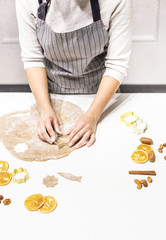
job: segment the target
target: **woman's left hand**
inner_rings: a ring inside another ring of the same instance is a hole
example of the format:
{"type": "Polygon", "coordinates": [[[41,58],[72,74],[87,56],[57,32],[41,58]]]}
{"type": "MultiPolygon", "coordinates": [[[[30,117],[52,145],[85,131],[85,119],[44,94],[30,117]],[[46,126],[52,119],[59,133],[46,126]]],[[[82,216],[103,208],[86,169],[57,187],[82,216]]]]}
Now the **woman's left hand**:
{"type": "Polygon", "coordinates": [[[69,145],[70,147],[76,144],[76,148],[79,148],[86,144],[89,148],[95,141],[95,135],[97,126],[97,122],[92,113],[86,112],[79,118],[75,125],[71,128],[67,134],[69,135],[69,145]]]}

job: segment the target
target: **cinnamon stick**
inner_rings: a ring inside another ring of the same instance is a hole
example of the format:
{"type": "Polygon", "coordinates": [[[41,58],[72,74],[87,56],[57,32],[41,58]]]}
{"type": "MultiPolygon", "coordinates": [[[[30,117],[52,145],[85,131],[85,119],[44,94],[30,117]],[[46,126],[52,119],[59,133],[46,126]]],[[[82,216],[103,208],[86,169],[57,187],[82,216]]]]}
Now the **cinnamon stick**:
{"type": "Polygon", "coordinates": [[[139,171],[135,170],[137,171],[130,170],[129,173],[130,174],[143,175],[156,175],[156,172],[154,171],[139,171]]]}

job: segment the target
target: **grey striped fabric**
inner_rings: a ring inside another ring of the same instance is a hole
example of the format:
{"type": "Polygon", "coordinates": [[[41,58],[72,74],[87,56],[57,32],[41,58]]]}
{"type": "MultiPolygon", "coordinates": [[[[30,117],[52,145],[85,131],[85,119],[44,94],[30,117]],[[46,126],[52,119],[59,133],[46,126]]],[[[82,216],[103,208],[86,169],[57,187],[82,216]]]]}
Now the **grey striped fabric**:
{"type": "Polygon", "coordinates": [[[71,32],[63,33],[57,33],[53,32],[46,22],[38,18],[36,25],[37,36],[40,43],[42,47],[45,58],[45,63],[48,79],[49,92],[63,94],[93,94],[97,92],[102,77],[105,70],[105,58],[107,51],[108,44],[109,40],[108,33],[105,28],[103,22],[99,20],[87,26],[77,30],[71,32]]]}

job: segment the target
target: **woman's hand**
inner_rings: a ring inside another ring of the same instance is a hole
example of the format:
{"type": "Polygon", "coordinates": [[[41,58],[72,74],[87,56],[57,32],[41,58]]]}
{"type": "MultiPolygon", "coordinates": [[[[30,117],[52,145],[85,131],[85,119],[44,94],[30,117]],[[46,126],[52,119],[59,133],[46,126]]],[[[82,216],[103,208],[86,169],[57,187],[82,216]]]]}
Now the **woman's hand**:
{"type": "Polygon", "coordinates": [[[95,141],[95,136],[97,124],[97,122],[92,113],[86,112],[79,118],[75,125],[71,128],[67,134],[69,135],[69,145],[70,147],[76,144],[76,148],[79,148],[86,144],[88,147],[92,145],[95,141]]]}
{"type": "Polygon", "coordinates": [[[101,81],[99,88],[95,97],[92,103],[87,112],[80,117],[80,118],[73,127],[69,130],[68,135],[69,133],[69,146],[73,146],[75,144],[77,148],[81,147],[87,143],[87,146],[91,146],[95,141],[95,134],[98,120],[99,120],[102,113],[108,103],[114,94],[117,90],[120,84],[119,81],[109,76],[104,76],[101,81]]]}
{"type": "Polygon", "coordinates": [[[37,132],[38,135],[41,140],[46,141],[51,144],[56,140],[56,133],[61,134],[62,134],[61,130],[60,129],[59,124],[54,111],[52,110],[54,109],[49,109],[51,110],[41,111],[40,114],[40,119],[38,123],[37,132]]]}

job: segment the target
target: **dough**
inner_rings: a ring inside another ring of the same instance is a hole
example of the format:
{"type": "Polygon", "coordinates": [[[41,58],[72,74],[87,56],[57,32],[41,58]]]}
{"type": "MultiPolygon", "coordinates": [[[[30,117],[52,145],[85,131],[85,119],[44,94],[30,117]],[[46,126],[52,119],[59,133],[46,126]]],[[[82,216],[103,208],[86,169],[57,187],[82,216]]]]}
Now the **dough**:
{"type": "Polygon", "coordinates": [[[54,188],[56,184],[57,186],[58,182],[58,178],[57,178],[54,176],[48,176],[50,175],[46,176],[47,177],[43,178],[43,183],[46,187],[50,187],[54,188]]]}
{"type": "Polygon", "coordinates": [[[74,147],[69,148],[67,141],[68,137],[66,134],[67,132],[73,125],[83,113],[82,109],[76,105],[69,102],[66,102],[62,100],[56,99],[52,99],[51,101],[60,125],[63,135],[59,137],[55,144],[52,145],[39,139],[37,135],[37,124],[40,116],[39,115],[36,104],[31,106],[30,110],[24,111],[25,112],[18,111],[13,113],[7,114],[1,117],[0,118],[0,139],[11,154],[15,157],[22,160],[29,161],[46,161],[50,159],[58,159],[68,155],[76,148],[74,147]],[[17,144],[22,144],[27,145],[26,151],[16,152],[17,144]]]}
{"type": "Polygon", "coordinates": [[[58,172],[59,175],[69,180],[81,182],[82,176],[76,176],[70,173],[62,172],[58,172]]]}

